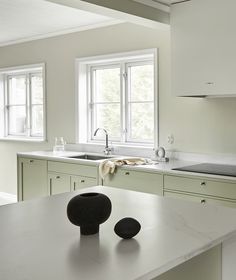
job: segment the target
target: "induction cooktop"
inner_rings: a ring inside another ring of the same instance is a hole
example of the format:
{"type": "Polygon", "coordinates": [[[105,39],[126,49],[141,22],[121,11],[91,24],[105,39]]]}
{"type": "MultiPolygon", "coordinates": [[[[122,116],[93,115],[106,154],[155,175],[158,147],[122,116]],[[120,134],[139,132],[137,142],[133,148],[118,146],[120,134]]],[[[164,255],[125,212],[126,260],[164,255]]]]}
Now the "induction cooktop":
{"type": "Polygon", "coordinates": [[[181,167],[177,168],[173,168],[172,170],[176,170],[183,171],[200,173],[209,174],[220,175],[227,176],[236,177],[236,165],[227,165],[219,164],[205,163],[201,163],[203,164],[199,164],[181,167]]]}

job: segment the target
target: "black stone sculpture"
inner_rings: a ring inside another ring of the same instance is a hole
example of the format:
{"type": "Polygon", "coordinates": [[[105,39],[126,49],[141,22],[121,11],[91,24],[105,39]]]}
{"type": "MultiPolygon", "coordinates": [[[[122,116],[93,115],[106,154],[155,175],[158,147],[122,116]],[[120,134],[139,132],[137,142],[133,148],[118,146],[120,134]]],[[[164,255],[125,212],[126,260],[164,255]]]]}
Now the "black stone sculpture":
{"type": "Polygon", "coordinates": [[[68,204],[67,209],[67,216],[71,223],[77,226],[80,226],[81,235],[88,235],[95,234],[99,232],[99,225],[105,222],[109,217],[111,213],[112,204],[110,200],[105,194],[92,192],[90,193],[84,193],[76,196],[71,199],[68,204]]]}
{"type": "Polygon", "coordinates": [[[129,239],[137,235],[141,228],[141,226],[139,222],[135,219],[130,217],[126,217],[117,222],[114,228],[115,233],[120,237],[124,239],[129,239]]]}

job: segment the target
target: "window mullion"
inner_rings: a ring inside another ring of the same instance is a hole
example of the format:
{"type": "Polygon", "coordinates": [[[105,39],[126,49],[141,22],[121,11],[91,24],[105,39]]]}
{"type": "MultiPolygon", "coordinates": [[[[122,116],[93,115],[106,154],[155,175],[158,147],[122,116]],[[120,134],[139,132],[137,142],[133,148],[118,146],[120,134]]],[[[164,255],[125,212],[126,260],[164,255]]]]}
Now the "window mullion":
{"type": "Polygon", "coordinates": [[[120,135],[121,142],[125,142],[124,134],[125,124],[125,82],[123,74],[124,74],[124,65],[122,62],[120,65],[120,114],[121,136],[120,135]]]}
{"type": "Polygon", "coordinates": [[[29,72],[26,76],[26,127],[26,133],[29,138],[31,135],[31,126],[32,122],[31,118],[32,116],[31,99],[31,75],[29,72]]]}
{"type": "Polygon", "coordinates": [[[5,85],[6,91],[4,97],[5,107],[4,105],[5,109],[4,107],[5,113],[4,111],[5,116],[5,120],[4,135],[7,136],[9,135],[9,78],[10,80],[9,76],[6,76],[6,80],[5,85]]]}
{"type": "Polygon", "coordinates": [[[89,122],[88,122],[90,127],[89,130],[90,134],[89,136],[89,140],[93,139],[93,132],[94,130],[96,113],[95,112],[96,109],[94,103],[95,94],[96,76],[96,71],[91,68],[89,73],[90,73],[89,77],[90,81],[89,80],[90,91],[89,89],[90,94],[88,98],[89,98],[88,103],[89,104],[88,108],[89,112],[88,116],[89,122]]]}
{"type": "Polygon", "coordinates": [[[131,89],[130,80],[131,82],[130,75],[129,66],[127,62],[125,66],[126,80],[126,142],[128,142],[131,136],[131,125],[132,127],[131,120],[131,114],[130,110],[131,110],[130,106],[131,94],[131,89]]]}

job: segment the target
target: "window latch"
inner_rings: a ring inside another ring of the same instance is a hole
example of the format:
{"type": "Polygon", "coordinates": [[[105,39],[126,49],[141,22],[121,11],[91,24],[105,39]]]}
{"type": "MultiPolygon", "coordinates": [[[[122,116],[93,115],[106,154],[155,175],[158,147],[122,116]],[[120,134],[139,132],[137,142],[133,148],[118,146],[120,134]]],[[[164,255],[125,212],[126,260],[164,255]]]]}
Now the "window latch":
{"type": "Polygon", "coordinates": [[[123,74],[123,78],[126,79],[127,79],[128,74],[126,73],[128,72],[124,72],[123,74]]]}

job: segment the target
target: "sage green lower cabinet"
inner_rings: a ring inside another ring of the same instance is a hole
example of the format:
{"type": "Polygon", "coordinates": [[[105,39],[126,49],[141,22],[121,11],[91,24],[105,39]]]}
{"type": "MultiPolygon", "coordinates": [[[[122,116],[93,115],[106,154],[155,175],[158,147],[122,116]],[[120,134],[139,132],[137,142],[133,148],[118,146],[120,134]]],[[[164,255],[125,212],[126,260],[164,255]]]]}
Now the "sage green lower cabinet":
{"type": "Polygon", "coordinates": [[[215,247],[181,264],[152,280],[222,280],[222,251],[221,244],[215,247]]]}
{"type": "Polygon", "coordinates": [[[98,167],[94,166],[79,164],[68,163],[64,162],[48,161],[48,181],[49,191],[50,195],[71,191],[84,188],[98,185],[98,167]]]}
{"type": "Polygon", "coordinates": [[[184,193],[180,193],[176,192],[165,191],[164,194],[167,197],[178,198],[191,201],[201,203],[199,204],[206,205],[211,204],[220,205],[228,207],[236,207],[236,201],[223,199],[218,199],[214,197],[208,197],[204,196],[192,195],[184,193]]]}
{"type": "Polygon", "coordinates": [[[193,201],[198,202],[202,204],[216,204],[229,207],[236,207],[236,185],[235,181],[225,180],[210,179],[206,177],[189,177],[170,175],[164,175],[164,196],[179,198],[193,201]]]}
{"type": "Polygon", "coordinates": [[[70,175],[59,173],[50,173],[49,171],[48,176],[48,181],[49,191],[49,195],[59,194],[61,193],[70,192],[71,190],[70,175]]]}
{"type": "Polygon", "coordinates": [[[47,162],[46,160],[42,160],[31,158],[23,158],[19,157],[18,160],[18,199],[19,201],[23,200],[27,200],[36,198],[46,196],[48,195],[47,182],[47,162]]]}
{"type": "Polygon", "coordinates": [[[97,184],[97,178],[94,178],[82,176],[71,176],[71,190],[77,190],[82,189],[88,187],[96,186],[97,184]]]}
{"type": "Polygon", "coordinates": [[[117,169],[115,173],[113,174],[108,174],[103,181],[103,185],[108,186],[126,189],[136,191],[154,194],[161,195],[163,195],[163,174],[145,172],[141,171],[136,171],[125,169],[117,169]]]}

